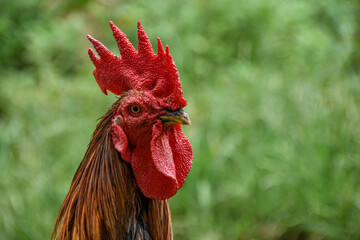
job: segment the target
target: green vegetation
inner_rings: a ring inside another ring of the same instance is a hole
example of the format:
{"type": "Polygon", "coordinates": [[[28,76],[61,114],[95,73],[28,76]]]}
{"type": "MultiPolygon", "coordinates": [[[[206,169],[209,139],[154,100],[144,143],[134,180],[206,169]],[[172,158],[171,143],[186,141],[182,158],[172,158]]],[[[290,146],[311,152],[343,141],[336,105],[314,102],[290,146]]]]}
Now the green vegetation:
{"type": "Polygon", "coordinates": [[[171,201],[175,239],[219,240],[224,239],[258,239],[263,240],[328,239],[351,240],[360,238],[360,2],[353,0],[304,1],[264,0],[248,0],[142,1],[87,0],[65,1],[14,0],[1,4],[0,13],[0,239],[48,239],[61,204],[67,192],[76,169],[84,154],[97,120],[115,100],[115,95],[103,96],[92,75],[93,67],[87,55],[87,49],[90,45],[85,36],[89,33],[109,47],[113,52],[118,53],[108,22],[112,20],[136,43],[136,21],[140,19],[152,42],[159,36],[164,44],[168,44],[179,70],[185,95],[189,103],[186,109],[194,125],[183,128],[194,147],[194,165],[183,188],[171,201]]]}

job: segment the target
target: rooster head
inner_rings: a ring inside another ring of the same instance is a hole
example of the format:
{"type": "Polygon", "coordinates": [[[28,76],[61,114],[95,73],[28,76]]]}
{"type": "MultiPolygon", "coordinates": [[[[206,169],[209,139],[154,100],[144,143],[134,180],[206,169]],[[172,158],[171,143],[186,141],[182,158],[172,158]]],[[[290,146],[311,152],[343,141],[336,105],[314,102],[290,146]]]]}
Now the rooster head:
{"type": "Polygon", "coordinates": [[[121,155],[123,160],[130,163],[137,183],[143,194],[148,198],[161,199],[167,199],[173,196],[183,185],[192,165],[193,154],[191,145],[183,133],[180,125],[190,125],[190,119],[183,109],[188,102],[183,98],[183,93],[178,72],[170,54],[168,45],[165,49],[158,37],[157,55],[153,52],[151,44],[139,20],[138,25],[138,52],[133,46],[122,31],[111,22],[109,22],[122,57],[117,57],[98,41],[88,35],[88,38],[92,43],[100,58],[96,56],[92,49],[89,49],[89,56],[96,68],[93,73],[98,84],[106,95],[108,90],[120,96],[119,108],[113,113],[112,126],[112,138],[114,147],[121,155]]]}

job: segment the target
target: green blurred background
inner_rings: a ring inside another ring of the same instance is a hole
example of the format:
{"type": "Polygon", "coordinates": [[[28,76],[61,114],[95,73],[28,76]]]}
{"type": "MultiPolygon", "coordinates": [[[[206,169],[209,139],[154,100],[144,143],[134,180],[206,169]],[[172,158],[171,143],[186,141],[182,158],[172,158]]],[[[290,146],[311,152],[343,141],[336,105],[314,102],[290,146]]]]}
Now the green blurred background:
{"type": "Polygon", "coordinates": [[[92,74],[93,67],[86,52],[90,45],[86,38],[88,33],[100,40],[114,52],[119,54],[108,23],[112,19],[136,46],[136,22],[140,19],[154,46],[157,37],[161,37],[164,44],[168,44],[181,76],[185,96],[189,103],[186,109],[194,125],[183,129],[194,147],[194,163],[184,187],[171,200],[174,234],[176,240],[193,239],[207,240],[234,239],[287,240],[360,239],[360,14],[360,2],[348,0],[313,1],[257,0],[128,1],[102,0],[51,1],[29,0],[0,1],[0,239],[48,239],[58,211],[70,185],[73,176],[84,154],[99,117],[103,115],[115,100],[115,95],[103,96],[92,74]]]}

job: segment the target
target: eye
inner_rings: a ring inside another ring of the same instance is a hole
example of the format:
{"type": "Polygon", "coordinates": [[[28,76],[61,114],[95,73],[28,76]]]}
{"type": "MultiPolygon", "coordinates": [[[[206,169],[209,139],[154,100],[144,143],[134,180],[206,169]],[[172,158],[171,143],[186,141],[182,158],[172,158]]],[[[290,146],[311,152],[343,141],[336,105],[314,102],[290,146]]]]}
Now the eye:
{"type": "Polygon", "coordinates": [[[131,105],[130,108],[130,113],[135,114],[139,114],[141,111],[142,110],[140,106],[138,105],[131,105]]]}

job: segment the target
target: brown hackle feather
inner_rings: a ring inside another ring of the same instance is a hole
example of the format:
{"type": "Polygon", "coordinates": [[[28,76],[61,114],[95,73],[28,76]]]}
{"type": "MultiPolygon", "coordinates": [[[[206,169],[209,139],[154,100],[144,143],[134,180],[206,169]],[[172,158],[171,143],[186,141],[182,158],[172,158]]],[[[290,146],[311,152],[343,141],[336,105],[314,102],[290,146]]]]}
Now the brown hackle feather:
{"type": "Polygon", "coordinates": [[[149,199],[143,196],[136,183],[130,164],[122,160],[120,155],[114,148],[112,140],[111,129],[113,114],[120,104],[122,98],[120,97],[100,120],[94,133],[85,155],[73,178],[70,189],[61,207],[50,239],[62,240],[81,239],[107,239],[111,240],[120,239],[144,239],[145,235],[141,232],[145,229],[139,226],[138,220],[139,216],[143,216],[150,232],[152,240],[173,239],[172,232],[170,210],[167,200],[161,200],[149,199]],[[128,236],[129,230],[136,231],[134,238],[128,236]]]}

